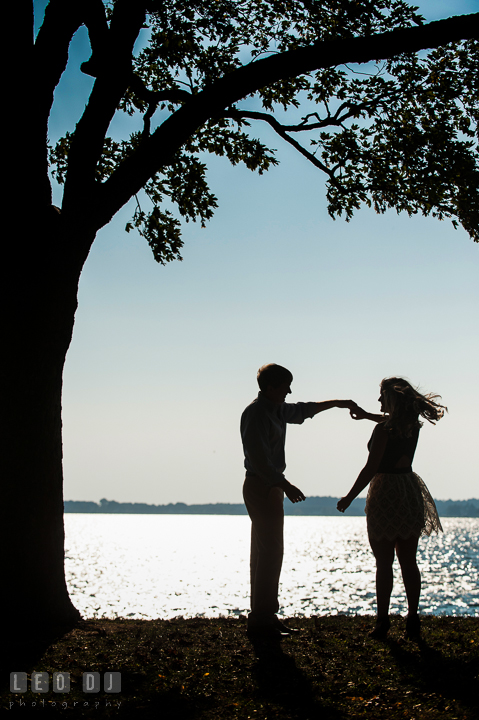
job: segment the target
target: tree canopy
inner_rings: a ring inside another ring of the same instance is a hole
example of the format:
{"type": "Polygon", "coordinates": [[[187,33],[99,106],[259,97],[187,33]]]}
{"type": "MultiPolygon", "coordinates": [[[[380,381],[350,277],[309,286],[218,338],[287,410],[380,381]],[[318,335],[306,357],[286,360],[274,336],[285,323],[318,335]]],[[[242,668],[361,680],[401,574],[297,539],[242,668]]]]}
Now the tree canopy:
{"type": "Polygon", "coordinates": [[[137,197],[136,211],[126,229],[138,228],[160,264],[181,257],[181,220],[208,221],[217,204],[207,182],[207,156],[217,155],[261,173],[278,161],[276,151],[258,138],[257,125],[265,123],[277,133],[278,143],[288,142],[322,173],[331,215],[349,217],[362,205],[449,218],[479,241],[477,137],[479,14],[454,17],[428,24],[404,0],[76,0],[50,0],[35,41],[31,32],[35,3],[10,3],[18,58],[7,74],[7,95],[14,111],[6,147],[12,176],[6,191],[6,238],[2,268],[2,331],[6,341],[1,360],[2,511],[0,529],[3,568],[10,585],[1,600],[1,613],[13,635],[4,648],[9,664],[18,640],[18,623],[10,623],[12,617],[22,618],[22,632],[76,621],[79,616],[68,595],[64,571],[63,492],[61,417],[62,373],[74,326],[79,277],[96,235],[130,199],[137,197]],[[69,48],[77,29],[86,26],[92,53],[80,70],[92,77],[90,94],[74,130],[49,147],[49,120],[56,89],[69,62],[69,48]],[[110,128],[117,113],[129,113],[137,125],[131,137],[116,137],[110,128]],[[61,208],[53,207],[51,173],[64,186],[61,208]]]}
{"type": "Polygon", "coordinates": [[[218,203],[207,182],[205,158],[209,152],[262,173],[278,162],[275,149],[266,147],[255,135],[256,123],[266,123],[324,174],[329,214],[349,218],[363,203],[381,213],[390,208],[459,222],[474,240],[479,241],[478,156],[479,13],[426,24],[415,8],[402,0],[326,0],[168,0],[164,3],[153,0],[86,0],[66,9],[62,0],[50,0],[36,43],[36,91],[47,123],[49,98],[66,65],[68,45],[77,27],[86,24],[92,49],[91,59],[80,68],[95,79],[91,95],[76,128],[50,147],[48,160],[55,178],[64,185],[62,213],[72,213],[81,205],[89,208],[88,221],[95,230],[107,223],[128,200],[143,191],[127,231],[137,228],[152,248],[156,260],[162,263],[181,257],[181,218],[206,223],[218,203]],[[138,131],[119,141],[108,136],[108,127],[117,111],[138,116],[138,131]],[[143,34],[138,52],[134,47],[141,30],[143,34]]]}

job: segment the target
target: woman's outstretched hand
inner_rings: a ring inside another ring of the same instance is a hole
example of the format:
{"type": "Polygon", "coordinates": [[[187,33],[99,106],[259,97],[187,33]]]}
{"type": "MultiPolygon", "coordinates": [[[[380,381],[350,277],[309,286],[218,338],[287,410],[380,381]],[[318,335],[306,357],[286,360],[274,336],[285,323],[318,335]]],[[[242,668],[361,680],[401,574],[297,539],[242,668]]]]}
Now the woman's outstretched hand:
{"type": "Polygon", "coordinates": [[[347,497],[343,497],[338,501],[337,506],[337,510],[344,513],[345,510],[350,506],[351,502],[347,497]]]}
{"type": "Polygon", "coordinates": [[[369,414],[369,413],[357,405],[356,406],[350,409],[350,415],[353,419],[358,420],[360,420],[368,418],[369,414]]]}

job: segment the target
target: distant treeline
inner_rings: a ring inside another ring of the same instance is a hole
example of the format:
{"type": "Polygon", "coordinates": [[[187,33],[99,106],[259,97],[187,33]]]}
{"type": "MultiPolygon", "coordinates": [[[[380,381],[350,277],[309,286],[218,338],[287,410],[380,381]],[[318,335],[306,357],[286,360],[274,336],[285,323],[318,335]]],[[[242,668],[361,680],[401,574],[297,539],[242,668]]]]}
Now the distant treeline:
{"type": "MultiPolygon", "coordinates": [[[[64,509],[66,513],[105,513],[128,514],[204,514],[227,515],[247,515],[244,504],[235,504],[223,503],[190,505],[182,503],[159,505],[140,503],[123,503],[101,499],[99,503],[84,501],[64,501],[64,509]]],[[[285,514],[299,516],[339,516],[336,505],[339,498],[327,497],[308,497],[304,502],[293,504],[285,501],[285,514]]],[[[479,499],[474,499],[457,501],[449,500],[435,500],[439,515],[443,517],[479,517],[479,499]]],[[[364,516],[365,499],[355,499],[347,511],[347,515],[364,516]]]]}

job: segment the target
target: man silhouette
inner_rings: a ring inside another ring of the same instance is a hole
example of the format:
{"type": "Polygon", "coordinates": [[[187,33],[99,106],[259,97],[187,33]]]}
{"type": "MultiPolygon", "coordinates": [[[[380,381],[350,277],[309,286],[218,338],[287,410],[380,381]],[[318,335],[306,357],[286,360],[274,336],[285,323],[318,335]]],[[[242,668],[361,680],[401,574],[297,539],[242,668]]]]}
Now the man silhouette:
{"type": "Polygon", "coordinates": [[[248,633],[252,635],[265,635],[279,638],[282,634],[294,632],[278,619],[278,588],[283,556],[284,493],[293,503],[305,500],[304,494],[284,477],[286,423],[302,424],[304,420],[333,407],[347,408],[352,412],[358,407],[352,400],[335,400],[320,402],[286,403],[285,398],[291,393],[292,373],[278,364],[266,364],[258,370],[257,379],[260,390],[257,397],[244,411],[241,418],[241,431],[245,460],[246,476],[243,488],[244,501],[252,523],[250,566],[251,594],[251,611],[248,617],[248,633]]]}

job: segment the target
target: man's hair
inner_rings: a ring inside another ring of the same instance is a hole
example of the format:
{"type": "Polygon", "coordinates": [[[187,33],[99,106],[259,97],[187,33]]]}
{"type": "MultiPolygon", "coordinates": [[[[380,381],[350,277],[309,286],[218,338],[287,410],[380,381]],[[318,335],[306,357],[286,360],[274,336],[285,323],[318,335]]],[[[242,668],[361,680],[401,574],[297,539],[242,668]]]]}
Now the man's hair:
{"type": "Polygon", "coordinates": [[[272,363],[263,365],[258,371],[257,376],[258,385],[262,391],[266,391],[269,386],[276,388],[280,386],[281,384],[286,383],[290,384],[293,380],[293,376],[291,372],[282,366],[272,363]]]}

